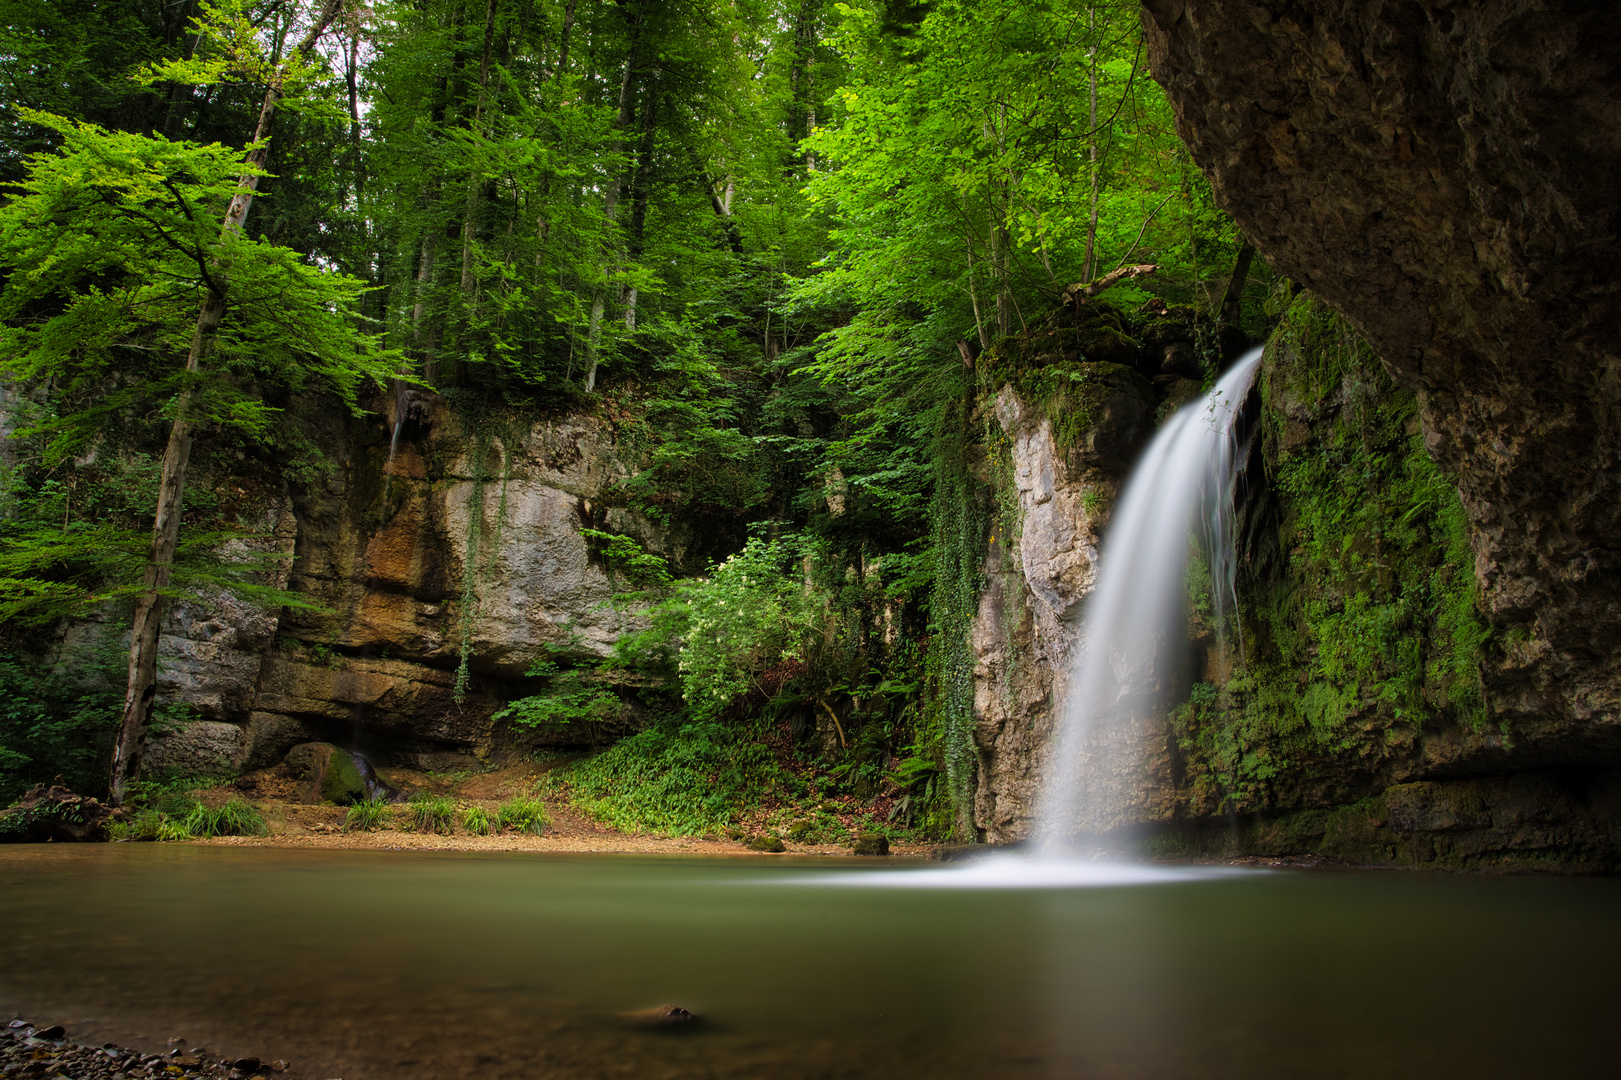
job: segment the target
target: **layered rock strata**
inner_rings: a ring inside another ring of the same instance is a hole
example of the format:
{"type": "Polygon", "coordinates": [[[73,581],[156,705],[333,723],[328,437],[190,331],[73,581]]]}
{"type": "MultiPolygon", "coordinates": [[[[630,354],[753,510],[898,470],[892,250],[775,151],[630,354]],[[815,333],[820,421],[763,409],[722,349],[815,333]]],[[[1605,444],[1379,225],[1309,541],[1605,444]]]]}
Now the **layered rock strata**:
{"type": "MultiPolygon", "coordinates": [[[[503,417],[460,418],[443,399],[400,395],[386,426],[332,422],[323,442],[347,449],[324,479],[277,502],[266,519],[270,548],[286,557],[275,583],[307,595],[317,606],[264,612],[220,596],[206,606],[179,604],[169,612],[160,646],[160,700],[191,707],[195,720],[155,733],[146,762],[155,771],[222,774],[273,765],[295,744],[327,740],[421,769],[455,768],[487,760],[498,742],[490,715],[528,686],[524,675],[537,660],[580,661],[605,658],[620,634],[641,622],[613,599],[618,587],[581,530],[629,534],[662,551],[662,535],[630,511],[602,506],[604,493],[629,473],[611,423],[575,414],[527,423],[503,417]]],[[[68,667],[88,649],[116,644],[112,622],[83,624],[70,630],[59,660],[68,667]]],[[[505,743],[598,738],[622,732],[532,734],[505,743]]]]}

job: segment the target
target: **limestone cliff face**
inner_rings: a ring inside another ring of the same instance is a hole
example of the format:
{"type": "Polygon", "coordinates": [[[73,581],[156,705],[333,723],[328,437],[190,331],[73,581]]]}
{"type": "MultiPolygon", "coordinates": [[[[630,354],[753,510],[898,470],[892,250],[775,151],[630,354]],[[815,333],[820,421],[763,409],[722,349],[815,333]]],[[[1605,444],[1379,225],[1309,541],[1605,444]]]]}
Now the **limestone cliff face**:
{"type": "MultiPolygon", "coordinates": [[[[628,475],[629,461],[608,421],[569,414],[527,424],[505,417],[459,418],[442,399],[401,395],[384,418],[347,426],[337,419],[323,437],[339,464],[319,483],[282,500],[269,514],[274,541],[291,559],[281,582],[321,605],[316,610],[256,611],[223,598],[208,608],[180,604],[169,613],[161,648],[160,699],[194,706],[199,719],[153,739],[148,766],[190,772],[230,772],[273,764],[295,744],[323,738],[421,768],[443,768],[487,758],[497,742],[490,715],[526,687],[522,676],[537,659],[604,658],[619,635],[639,622],[611,602],[617,587],[581,532],[586,528],[629,534],[660,550],[661,535],[637,514],[601,506],[606,490],[628,475]],[[468,666],[460,701],[456,691],[464,650],[468,666]]],[[[95,623],[73,630],[64,648],[77,649],[108,635],[109,626],[95,623]]]]}
{"type": "Polygon", "coordinates": [[[1621,199],[1621,7],[1564,0],[1400,0],[1371,4],[1291,0],[1144,0],[1143,19],[1153,71],[1172,99],[1181,133],[1214,184],[1216,195],[1272,265],[1328,300],[1360,328],[1399,383],[1417,392],[1425,442],[1462,494],[1485,609],[1498,632],[1484,687],[1491,716],[1514,732],[1513,747],[1481,745],[1469,769],[1511,769],[1524,762],[1580,767],[1621,763],[1621,457],[1621,199]]]}
{"type": "Polygon", "coordinates": [[[975,656],[975,743],[980,759],[974,821],[990,843],[1024,840],[1039,809],[1041,771],[1068,683],[1071,647],[1078,639],[1081,604],[1094,585],[1103,524],[1124,477],[1125,464],[1153,431],[1156,402],[1145,379],[1114,378],[1094,402],[1085,437],[1062,449],[1054,432],[1054,418],[1011,385],[1003,387],[989,404],[997,433],[989,463],[1004,506],[988,546],[984,589],[970,638],[975,656]]]}

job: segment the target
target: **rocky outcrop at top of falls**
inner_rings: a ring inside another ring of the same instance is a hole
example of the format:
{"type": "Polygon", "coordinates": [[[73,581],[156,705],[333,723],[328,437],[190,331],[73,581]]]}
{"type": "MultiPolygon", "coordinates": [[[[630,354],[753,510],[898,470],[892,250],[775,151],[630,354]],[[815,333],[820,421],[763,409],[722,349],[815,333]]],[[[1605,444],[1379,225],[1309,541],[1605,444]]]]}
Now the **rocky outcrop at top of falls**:
{"type": "Polygon", "coordinates": [[[1485,693],[1492,715],[1517,731],[1513,753],[1502,747],[1497,769],[1528,761],[1576,767],[1621,764],[1621,427],[1621,199],[1621,7],[1572,2],[1410,0],[1368,5],[1291,0],[1144,0],[1143,19],[1153,72],[1171,97],[1181,133],[1227,209],[1273,267],[1330,301],[1364,333],[1398,382],[1416,392],[1426,445],[1462,493],[1485,608],[1498,634],[1485,693]]]}

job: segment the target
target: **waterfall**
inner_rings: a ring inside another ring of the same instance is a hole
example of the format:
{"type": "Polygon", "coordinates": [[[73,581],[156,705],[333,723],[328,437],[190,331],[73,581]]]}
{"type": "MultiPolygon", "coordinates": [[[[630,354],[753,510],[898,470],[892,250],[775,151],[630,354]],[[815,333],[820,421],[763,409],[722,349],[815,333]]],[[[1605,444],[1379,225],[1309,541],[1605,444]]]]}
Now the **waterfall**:
{"type": "Polygon", "coordinates": [[[1257,348],[1235,363],[1203,399],[1185,406],[1161,428],[1125,484],[1103,541],[1097,583],[1085,603],[1069,684],[1046,773],[1034,838],[1041,847],[1056,848],[1079,836],[1101,834],[1121,825],[1142,769],[1139,725],[1150,716],[1185,639],[1186,574],[1192,537],[1197,528],[1210,559],[1212,592],[1219,619],[1234,599],[1233,495],[1242,454],[1237,443],[1237,419],[1263,351],[1257,348]]]}
{"type": "Polygon", "coordinates": [[[392,383],[392,393],[394,409],[394,417],[388,455],[384,468],[384,481],[382,513],[387,516],[394,464],[404,420],[409,407],[409,388],[406,382],[399,378],[393,378],[392,383]]]}
{"type": "Polygon", "coordinates": [[[1206,867],[1178,867],[1066,857],[1065,848],[1082,834],[1107,832],[1129,816],[1129,800],[1140,784],[1144,760],[1132,730],[1152,719],[1171,662],[1178,658],[1185,641],[1188,554],[1196,536],[1210,558],[1212,594],[1218,620],[1235,600],[1234,496],[1240,468],[1247,456],[1238,421],[1263,351],[1257,348],[1240,359],[1202,400],[1184,407],[1161,428],[1126,483],[1103,541],[1097,583],[1085,603],[1080,631],[1072,651],[1075,661],[1044,785],[1034,853],[993,855],[951,868],[794,876],[780,884],[845,887],[973,890],[1080,888],[1174,883],[1246,876],[1256,871],[1206,867]]]}

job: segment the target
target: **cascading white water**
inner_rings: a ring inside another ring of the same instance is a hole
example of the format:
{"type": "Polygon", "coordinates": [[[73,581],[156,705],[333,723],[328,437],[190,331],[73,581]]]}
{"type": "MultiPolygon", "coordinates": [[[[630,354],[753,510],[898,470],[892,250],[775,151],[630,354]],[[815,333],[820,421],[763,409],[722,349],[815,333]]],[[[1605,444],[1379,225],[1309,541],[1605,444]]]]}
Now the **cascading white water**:
{"type": "Polygon", "coordinates": [[[1235,424],[1262,353],[1258,348],[1239,360],[1201,401],[1186,405],[1161,428],[1123,489],[1104,538],[1096,584],[1085,605],[1070,681],[1043,787],[1042,803],[1034,837],[1040,847],[1053,848],[1077,836],[1104,833],[1120,822],[1122,799],[1142,767],[1132,727],[1151,707],[1172,656],[1182,642],[1191,530],[1200,526],[1210,556],[1212,587],[1218,614],[1233,596],[1232,501],[1240,457],[1235,424]]]}
{"type": "Polygon", "coordinates": [[[1034,852],[1022,855],[999,854],[954,868],[798,876],[780,882],[793,885],[919,889],[1049,889],[1161,884],[1247,876],[1257,871],[1204,867],[1171,867],[1067,857],[1068,843],[1079,835],[1103,833],[1127,816],[1125,806],[1144,763],[1131,729],[1150,717],[1166,666],[1184,641],[1186,584],[1190,543],[1196,527],[1209,557],[1217,618],[1234,599],[1233,504],[1238,472],[1248,453],[1238,442],[1238,416],[1263,352],[1258,348],[1240,359],[1202,400],[1184,407],[1164,425],[1127,481],[1104,539],[1097,582],[1085,605],[1072,673],[1044,786],[1034,852]]]}
{"type": "Polygon", "coordinates": [[[402,379],[396,378],[391,381],[394,410],[394,418],[388,456],[384,468],[383,514],[387,515],[394,464],[404,420],[407,414],[409,403],[409,387],[402,379]]]}

